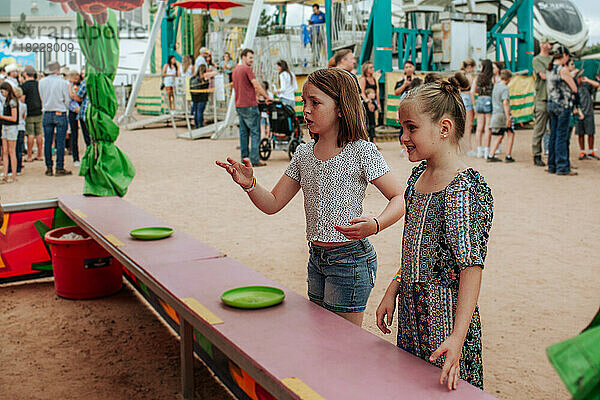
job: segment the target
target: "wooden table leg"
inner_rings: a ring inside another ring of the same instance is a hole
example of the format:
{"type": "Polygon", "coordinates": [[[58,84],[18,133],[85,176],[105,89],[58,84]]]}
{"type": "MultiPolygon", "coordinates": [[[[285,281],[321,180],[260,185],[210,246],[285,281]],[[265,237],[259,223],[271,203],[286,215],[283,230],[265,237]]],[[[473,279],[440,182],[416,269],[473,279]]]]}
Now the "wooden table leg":
{"type": "Polygon", "coordinates": [[[181,360],[182,388],[184,399],[194,399],[194,368],[193,361],[194,363],[193,348],[193,326],[183,319],[181,320],[180,335],[181,360]]]}

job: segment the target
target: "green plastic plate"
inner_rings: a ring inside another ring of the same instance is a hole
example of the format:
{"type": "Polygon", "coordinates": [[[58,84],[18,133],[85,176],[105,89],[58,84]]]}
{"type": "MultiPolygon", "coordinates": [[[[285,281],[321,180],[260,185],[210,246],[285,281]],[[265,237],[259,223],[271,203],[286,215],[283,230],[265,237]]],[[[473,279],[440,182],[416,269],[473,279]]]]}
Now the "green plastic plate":
{"type": "Polygon", "coordinates": [[[285,297],[285,293],[280,289],[274,287],[262,286],[247,286],[228,290],[222,294],[221,298],[224,303],[232,307],[247,309],[255,309],[269,307],[281,303],[285,297]]]}
{"type": "Polygon", "coordinates": [[[165,238],[171,236],[174,231],[172,228],[166,227],[143,227],[145,228],[140,228],[130,231],[130,235],[135,238],[141,240],[155,240],[165,238]]]}

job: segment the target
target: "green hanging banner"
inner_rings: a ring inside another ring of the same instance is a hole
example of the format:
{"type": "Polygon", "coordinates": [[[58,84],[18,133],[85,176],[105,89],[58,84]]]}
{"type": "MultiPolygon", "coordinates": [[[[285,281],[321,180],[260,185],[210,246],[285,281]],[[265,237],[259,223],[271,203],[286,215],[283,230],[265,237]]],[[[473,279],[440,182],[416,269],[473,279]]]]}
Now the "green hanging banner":
{"type": "Polygon", "coordinates": [[[119,134],[119,126],[113,121],[118,107],[113,81],[116,73],[119,57],[118,29],[114,11],[108,9],[108,20],[103,24],[99,24],[96,19],[93,25],[88,25],[81,14],[77,14],[77,20],[79,43],[85,58],[85,82],[89,103],[86,110],[85,119],[90,134],[91,144],[87,148],[81,162],[79,174],[85,177],[83,194],[95,196],[124,196],[135,174],[135,168],[127,156],[114,144],[119,134]]]}

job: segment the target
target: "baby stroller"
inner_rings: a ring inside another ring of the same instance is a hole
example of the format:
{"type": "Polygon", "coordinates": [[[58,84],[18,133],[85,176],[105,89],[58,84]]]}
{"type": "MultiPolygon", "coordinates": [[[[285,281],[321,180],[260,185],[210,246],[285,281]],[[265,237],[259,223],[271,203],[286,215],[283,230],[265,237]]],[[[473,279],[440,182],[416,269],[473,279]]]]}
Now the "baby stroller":
{"type": "Polygon", "coordinates": [[[287,151],[290,161],[299,143],[304,143],[301,139],[300,127],[293,108],[278,101],[275,101],[269,104],[263,103],[259,103],[259,111],[267,113],[270,125],[270,131],[267,137],[261,140],[259,146],[259,155],[261,160],[266,160],[270,157],[272,150],[280,150],[287,151]]]}

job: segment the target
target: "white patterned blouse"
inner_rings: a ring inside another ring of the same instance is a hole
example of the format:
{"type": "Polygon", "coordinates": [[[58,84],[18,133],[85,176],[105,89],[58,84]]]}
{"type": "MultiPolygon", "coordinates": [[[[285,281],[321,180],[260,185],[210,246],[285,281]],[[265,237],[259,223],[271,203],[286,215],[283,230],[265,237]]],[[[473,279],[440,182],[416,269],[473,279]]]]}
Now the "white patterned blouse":
{"type": "Polygon", "coordinates": [[[388,166],[383,157],[374,144],[364,140],[359,140],[347,144],[339,154],[325,161],[319,160],[314,154],[314,141],[298,146],[289,165],[284,174],[300,183],[304,196],[304,204],[306,219],[307,241],[334,242],[344,242],[349,240],[333,227],[349,225],[348,220],[362,216],[362,204],[368,183],[390,171],[388,166]]]}

